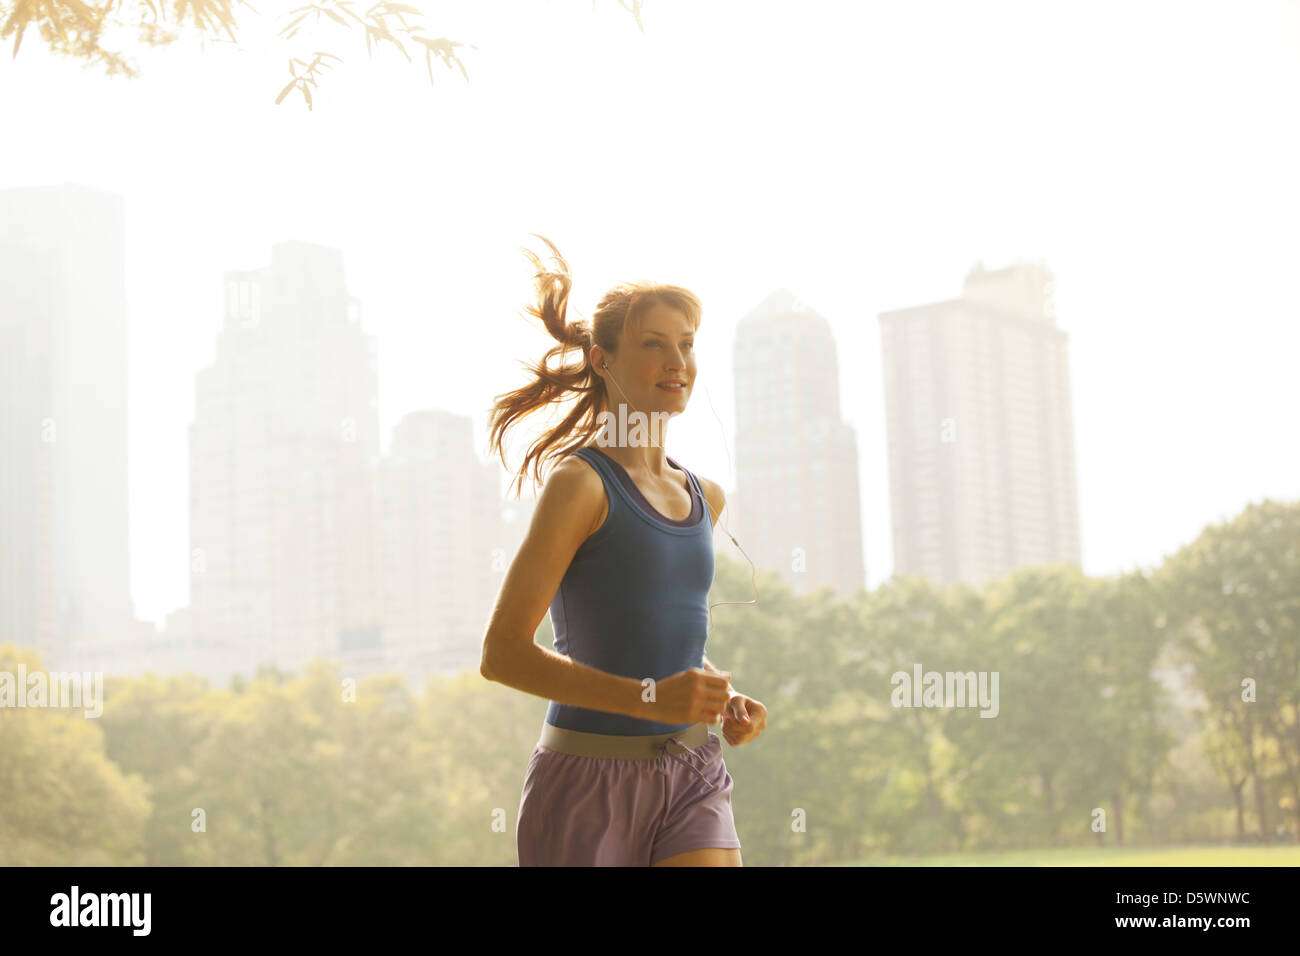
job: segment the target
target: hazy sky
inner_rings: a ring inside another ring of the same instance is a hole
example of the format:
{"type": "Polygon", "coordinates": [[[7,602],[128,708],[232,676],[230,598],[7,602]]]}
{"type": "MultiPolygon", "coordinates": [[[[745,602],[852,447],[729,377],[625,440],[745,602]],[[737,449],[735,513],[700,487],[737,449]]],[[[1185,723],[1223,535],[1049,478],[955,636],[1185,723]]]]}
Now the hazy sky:
{"type": "Polygon", "coordinates": [[[130,81],[48,55],[30,34],[16,60],[0,55],[0,188],[70,181],[116,190],[126,197],[131,344],[130,457],[133,598],[140,617],[157,621],[187,602],[187,425],[192,421],[195,372],[210,362],[220,321],[222,271],[267,265],[272,243],[293,238],[339,247],[367,329],[378,336],[383,448],[402,414],[433,406],[473,415],[486,454],[486,408],[550,342],[519,315],[530,291],[521,245],[540,232],[557,242],[576,274],[573,318],[587,317],[607,285],[641,276],[688,286],[704,300],[698,385],[688,412],[674,421],[668,450],[690,468],[735,487],[705,388],[731,434],[730,338],[738,318],[781,285],[829,319],[838,341],[843,414],[858,432],[867,581],[873,588],[892,571],[878,312],[954,297],[975,260],[993,269],[1021,258],[1042,261],[1055,273],[1058,323],[1068,333],[1085,572],[1101,575],[1155,564],[1214,523],[1265,497],[1296,499],[1300,482],[1299,388],[1300,250],[1300,4],[1230,0],[1215,3],[743,2],[648,0],[643,33],[616,0],[411,3],[437,13],[430,31],[479,46],[464,53],[470,83],[435,62],[435,81],[389,46],[368,59],[363,37],[329,24],[265,53],[189,43],[163,52],[140,50],[143,79],[130,81]],[[290,57],[323,48],[345,58],[318,86],[310,113],[297,92],[275,107],[290,57]]]}

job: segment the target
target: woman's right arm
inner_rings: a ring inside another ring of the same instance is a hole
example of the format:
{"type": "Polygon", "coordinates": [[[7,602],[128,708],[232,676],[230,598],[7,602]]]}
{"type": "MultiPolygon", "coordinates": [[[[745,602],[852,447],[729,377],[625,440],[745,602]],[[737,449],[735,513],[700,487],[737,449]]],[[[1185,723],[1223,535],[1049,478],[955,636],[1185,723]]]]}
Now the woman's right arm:
{"type": "Polygon", "coordinates": [[[535,642],[534,636],[579,546],[595,529],[606,502],[602,478],[584,462],[573,455],[557,464],[544,484],[524,540],[507,573],[497,598],[484,636],[480,672],[485,678],[562,704],[644,718],[648,704],[641,701],[641,680],[612,674],[578,663],[535,642]]]}

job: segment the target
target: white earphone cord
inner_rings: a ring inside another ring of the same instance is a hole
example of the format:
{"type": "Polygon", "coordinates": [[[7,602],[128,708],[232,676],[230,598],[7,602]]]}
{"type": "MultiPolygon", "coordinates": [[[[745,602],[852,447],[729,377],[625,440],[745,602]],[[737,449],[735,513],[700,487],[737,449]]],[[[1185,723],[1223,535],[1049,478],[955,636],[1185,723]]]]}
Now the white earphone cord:
{"type": "MultiPolygon", "coordinates": [[[[756,569],[752,561],[731,532],[723,522],[723,530],[734,543],[751,567],[751,583],[755,597],[747,601],[730,601],[716,602],[708,607],[709,620],[707,633],[711,636],[712,628],[712,608],[716,606],[754,604],[758,603],[756,583],[756,569]]],[[[729,470],[731,467],[731,461],[729,449],[726,440],[722,422],[711,402],[711,398],[706,385],[705,390],[711,409],[718,423],[723,439],[724,448],[727,452],[729,470]]],[[[626,393],[611,373],[609,377],[619,389],[627,403],[634,411],[638,411],[631,402],[626,393]]],[[[713,520],[713,515],[706,497],[701,494],[702,499],[713,520]]],[[[608,366],[605,362],[601,365],[608,373],[608,366]]]]}

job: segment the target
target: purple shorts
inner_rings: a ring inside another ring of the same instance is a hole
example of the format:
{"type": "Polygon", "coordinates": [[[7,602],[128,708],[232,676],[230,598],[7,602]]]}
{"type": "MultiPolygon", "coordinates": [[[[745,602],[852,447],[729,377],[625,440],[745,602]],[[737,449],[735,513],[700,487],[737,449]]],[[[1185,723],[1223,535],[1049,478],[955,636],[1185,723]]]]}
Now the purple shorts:
{"type": "Polygon", "coordinates": [[[694,750],[684,747],[656,758],[638,759],[580,756],[535,745],[526,770],[517,824],[519,866],[648,866],[672,855],[703,848],[741,848],[730,805],[733,780],[725,766],[719,737],[709,732],[707,741],[694,750]]]}

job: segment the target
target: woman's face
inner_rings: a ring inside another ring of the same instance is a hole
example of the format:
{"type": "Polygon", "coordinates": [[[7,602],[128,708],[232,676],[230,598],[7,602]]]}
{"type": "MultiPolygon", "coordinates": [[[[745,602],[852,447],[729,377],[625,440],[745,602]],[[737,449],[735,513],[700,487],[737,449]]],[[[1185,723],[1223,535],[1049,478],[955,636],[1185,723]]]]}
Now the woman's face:
{"type": "Polygon", "coordinates": [[[694,331],[684,313],[662,303],[655,303],[641,318],[636,328],[625,323],[617,355],[603,358],[609,367],[605,372],[612,409],[621,401],[629,403],[631,408],[647,414],[660,410],[673,416],[685,410],[697,372],[694,348],[694,331]],[[608,378],[611,372],[617,384],[608,378]]]}

